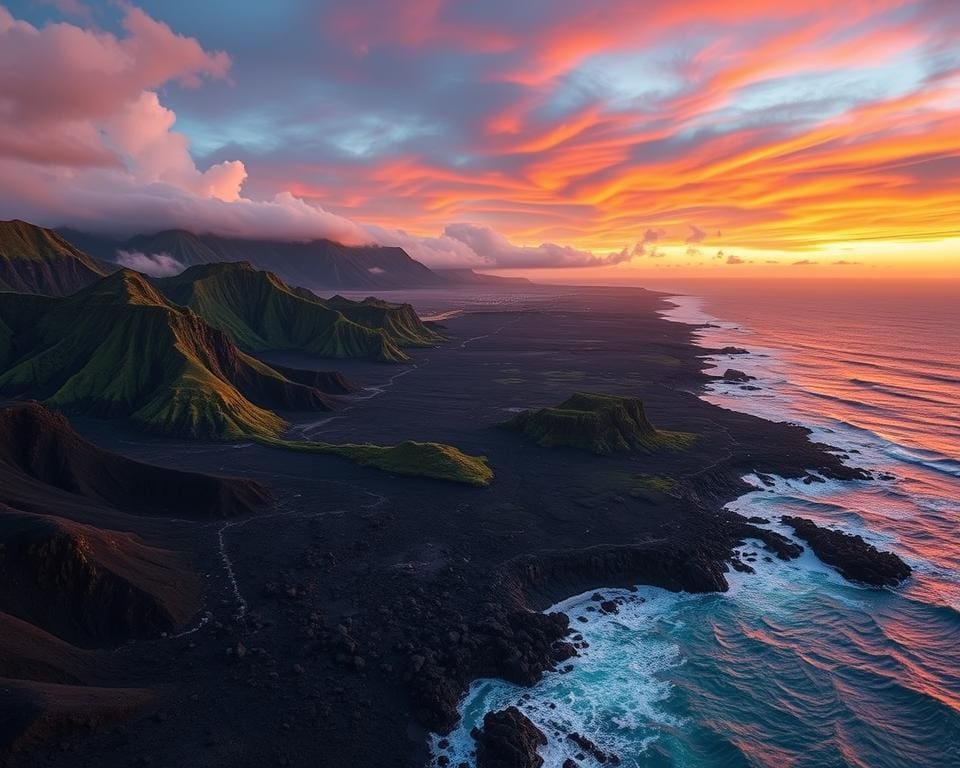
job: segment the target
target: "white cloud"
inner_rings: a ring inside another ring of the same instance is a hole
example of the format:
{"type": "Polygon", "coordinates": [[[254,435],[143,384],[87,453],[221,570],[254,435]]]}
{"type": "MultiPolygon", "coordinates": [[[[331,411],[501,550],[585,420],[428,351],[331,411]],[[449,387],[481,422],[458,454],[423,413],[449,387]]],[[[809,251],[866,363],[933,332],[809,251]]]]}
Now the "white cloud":
{"type": "Polygon", "coordinates": [[[183,264],[165,252],[150,254],[118,250],[116,255],[118,263],[125,267],[138,271],[153,277],[166,277],[179,274],[186,268],[183,264]]]}

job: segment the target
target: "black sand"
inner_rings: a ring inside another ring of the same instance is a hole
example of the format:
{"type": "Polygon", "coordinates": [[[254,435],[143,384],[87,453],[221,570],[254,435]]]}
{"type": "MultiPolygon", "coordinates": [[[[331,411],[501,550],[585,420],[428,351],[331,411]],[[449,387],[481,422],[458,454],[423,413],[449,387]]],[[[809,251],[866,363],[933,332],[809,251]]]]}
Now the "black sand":
{"type": "MultiPolygon", "coordinates": [[[[394,381],[379,394],[366,389],[344,411],[297,420],[296,434],[329,441],[437,440],[489,458],[497,479],[486,490],[388,475],[333,458],[245,446],[148,439],[102,422],[75,420],[74,427],[100,446],[165,466],[249,477],[269,487],[275,501],[261,512],[226,522],[129,517],[110,519],[110,526],[139,533],[148,544],[188,552],[205,584],[206,623],[188,635],[129,643],[113,652],[96,651],[97,663],[84,668],[84,682],[110,688],[150,689],[152,694],[130,718],[41,732],[42,744],[27,742],[7,759],[15,766],[424,766],[428,761],[426,730],[452,727],[458,699],[471,679],[496,674],[527,684],[573,650],[563,641],[567,620],[535,612],[585,589],[646,583],[697,591],[723,589],[731,551],[744,535],[766,535],[721,508],[746,489],[739,477],[753,471],[800,477],[812,470],[840,479],[858,476],[833,455],[810,443],[804,430],[721,409],[696,398],[706,379],[690,327],[659,319],[663,299],[649,292],[624,289],[549,290],[535,311],[475,312],[444,321],[451,342],[438,349],[415,351],[416,367],[364,363],[335,364],[349,379],[368,387],[394,381]],[[544,449],[496,426],[517,410],[556,404],[578,390],[640,396],[655,427],[697,434],[694,446],[684,451],[595,456],[568,449],[544,449]]],[[[332,362],[279,354],[269,359],[291,366],[330,370],[332,362]]],[[[792,553],[769,534],[768,543],[784,557],[792,553]]],[[[15,687],[0,685],[0,707],[15,687]]]]}

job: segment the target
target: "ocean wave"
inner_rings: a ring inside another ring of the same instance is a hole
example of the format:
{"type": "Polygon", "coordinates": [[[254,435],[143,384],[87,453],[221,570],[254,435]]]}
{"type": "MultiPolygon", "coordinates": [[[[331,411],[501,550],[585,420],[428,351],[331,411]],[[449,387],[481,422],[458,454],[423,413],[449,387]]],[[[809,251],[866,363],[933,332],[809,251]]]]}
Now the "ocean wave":
{"type": "MultiPolygon", "coordinates": [[[[707,388],[706,400],[769,418],[803,423],[812,429],[811,439],[834,445],[880,480],[812,483],[775,477],[764,483],[754,474],[744,478],[756,488],[727,505],[735,512],[768,518],[767,527],[797,540],[779,516],[792,512],[860,536],[907,559],[915,575],[897,590],[878,590],[850,584],[806,548],[796,561],[765,560],[762,541],[746,540],[740,551],[756,552],[752,573],[729,572],[727,594],[694,596],[641,587],[638,592],[599,590],[626,601],[616,617],[591,611],[590,592],[552,607],[567,612],[590,645],[567,674],[551,673],[529,691],[498,681],[477,681],[462,704],[463,721],[443,753],[455,764],[473,764],[470,730],[490,710],[517,704],[547,734],[546,765],[557,766],[574,754],[565,734],[574,729],[621,756],[624,766],[694,765],[715,768],[728,766],[839,765],[891,768],[906,765],[960,765],[960,720],[956,704],[960,681],[960,550],[951,539],[960,523],[960,462],[945,453],[902,444],[924,442],[938,417],[904,406],[898,411],[836,392],[815,391],[817,379],[829,385],[839,359],[855,369],[882,370],[894,363],[905,377],[916,376],[915,402],[928,404],[922,382],[960,383],[950,372],[956,366],[911,355],[884,355],[859,344],[855,353],[830,340],[787,340],[807,361],[758,343],[748,328],[720,321],[703,311],[704,301],[678,296],[677,306],[661,313],[669,319],[723,327],[697,329],[695,336],[707,350],[734,343],[752,348],[750,355],[707,357],[718,366],[728,363],[758,377],[760,394],[717,382],[707,388]],[[896,420],[899,430],[883,428],[896,420]]],[[[854,386],[869,387],[870,378],[847,377],[854,386]]]]}

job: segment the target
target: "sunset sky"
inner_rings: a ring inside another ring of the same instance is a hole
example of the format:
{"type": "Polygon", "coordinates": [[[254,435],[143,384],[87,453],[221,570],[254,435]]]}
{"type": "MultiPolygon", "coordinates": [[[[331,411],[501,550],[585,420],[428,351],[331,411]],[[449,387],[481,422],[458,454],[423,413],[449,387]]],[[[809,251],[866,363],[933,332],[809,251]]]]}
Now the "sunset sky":
{"type": "Polygon", "coordinates": [[[469,265],[569,280],[600,275],[616,281],[646,275],[960,276],[960,3],[953,0],[687,0],[680,2],[533,0],[346,2],[207,0],[125,3],[48,0],[0,4],[0,217],[128,234],[179,226],[198,231],[294,239],[317,237],[401,245],[431,266],[469,265]]]}

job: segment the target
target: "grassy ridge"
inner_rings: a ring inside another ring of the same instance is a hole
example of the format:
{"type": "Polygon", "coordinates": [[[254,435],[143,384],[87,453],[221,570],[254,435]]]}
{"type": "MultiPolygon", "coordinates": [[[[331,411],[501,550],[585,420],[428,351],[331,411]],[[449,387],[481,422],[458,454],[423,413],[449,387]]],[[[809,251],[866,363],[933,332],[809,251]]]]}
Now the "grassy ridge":
{"type": "MultiPolygon", "coordinates": [[[[257,435],[278,435],[286,424],[271,408],[303,410],[329,407],[321,392],[290,381],[272,369],[239,351],[223,333],[211,328],[191,311],[171,305],[138,273],[122,270],[73,296],[57,299],[8,293],[0,303],[0,325],[9,328],[7,369],[0,373],[0,394],[41,398],[60,410],[97,416],[126,418],[145,430],[175,436],[228,439],[257,435]]],[[[0,328],[0,350],[4,334],[0,328]]]]}
{"type": "Polygon", "coordinates": [[[107,272],[99,264],[52,231],[17,220],[0,222],[0,291],[10,291],[57,296],[71,294],[103,277],[107,272]]]}
{"type": "Polygon", "coordinates": [[[406,340],[405,335],[395,339],[384,329],[357,322],[319,301],[311,301],[293,291],[272,273],[259,271],[246,262],[198,265],[177,276],[156,281],[157,287],[167,298],[194,311],[210,325],[229,334],[238,346],[252,352],[267,350],[297,350],[324,357],[339,358],[365,357],[388,362],[398,362],[410,359],[396,345],[406,340]]]}
{"type": "Polygon", "coordinates": [[[340,312],[350,320],[364,326],[383,330],[392,341],[400,346],[413,347],[425,347],[432,346],[444,340],[443,336],[423,324],[412,305],[391,303],[372,297],[368,297],[362,301],[352,301],[338,295],[329,299],[320,300],[323,305],[340,312]]]}
{"type": "Polygon", "coordinates": [[[337,444],[295,441],[279,439],[260,439],[264,444],[296,451],[340,456],[364,466],[372,467],[394,474],[432,478],[476,486],[487,486],[492,482],[494,475],[485,458],[465,454],[455,447],[441,443],[406,441],[394,446],[383,446],[368,444],[337,444]]]}
{"type": "Polygon", "coordinates": [[[545,447],[572,447],[602,455],[628,451],[680,450],[690,446],[695,436],[686,433],[670,432],[655,429],[646,416],[640,399],[593,393],[578,393],[557,406],[521,413],[503,425],[507,429],[519,432],[545,447]]]}
{"type": "MultiPolygon", "coordinates": [[[[245,265],[203,265],[186,278],[151,282],[140,273],[123,269],[64,299],[8,292],[0,297],[0,395],[43,399],[58,410],[109,418],[124,418],[146,431],[177,437],[254,440],[285,449],[335,455],[394,474],[427,477],[480,486],[490,484],[493,474],[483,457],[468,456],[450,445],[409,441],[396,445],[300,443],[279,438],[288,425],[273,409],[313,410],[330,408],[326,395],[290,371],[292,378],[245,354],[232,343],[231,336],[253,349],[282,347],[281,340],[308,350],[350,354],[373,347],[383,354],[402,354],[387,340],[385,331],[366,328],[346,319],[340,312],[293,295],[279,279],[245,265]]],[[[393,306],[374,307],[363,301],[367,308],[390,314],[393,306]]]]}

